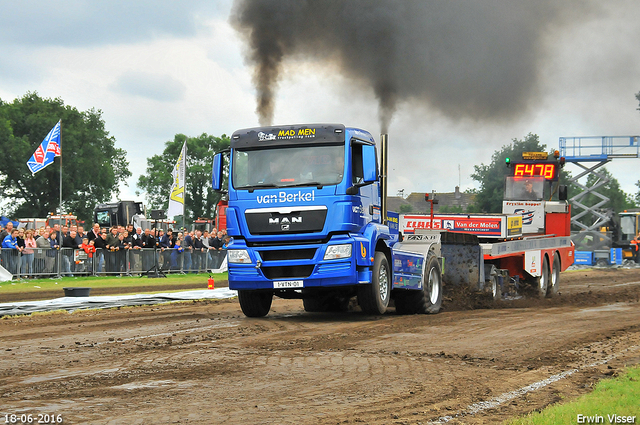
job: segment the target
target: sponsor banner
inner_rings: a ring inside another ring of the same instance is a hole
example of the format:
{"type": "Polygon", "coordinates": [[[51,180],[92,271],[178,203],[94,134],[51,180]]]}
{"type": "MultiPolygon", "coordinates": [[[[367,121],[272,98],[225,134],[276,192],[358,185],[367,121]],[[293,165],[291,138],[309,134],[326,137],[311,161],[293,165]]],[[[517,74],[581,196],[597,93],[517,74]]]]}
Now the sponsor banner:
{"type": "Polygon", "coordinates": [[[172,172],[172,184],[167,212],[167,216],[172,217],[179,215],[184,215],[185,190],[186,172],[187,140],[185,140],[179,156],[172,172]]]}
{"type": "Polygon", "coordinates": [[[412,234],[418,229],[438,229],[450,231],[471,233],[480,236],[504,237],[502,232],[503,226],[503,221],[507,216],[498,216],[494,217],[488,216],[448,216],[436,215],[432,224],[430,216],[412,216],[406,215],[402,217],[402,231],[406,234],[412,234]]]}
{"type": "Polygon", "coordinates": [[[544,218],[544,202],[540,201],[503,201],[503,214],[516,214],[522,216],[522,233],[538,233],[539,229],[543,229],[545,225],[544,218]]]}
{"type": "Polygon", "coordinates": [[[514,236],[518,236],[522,234],[522,216],[508,216],[507,219],[507,236],[511,237],[514,236]]]}

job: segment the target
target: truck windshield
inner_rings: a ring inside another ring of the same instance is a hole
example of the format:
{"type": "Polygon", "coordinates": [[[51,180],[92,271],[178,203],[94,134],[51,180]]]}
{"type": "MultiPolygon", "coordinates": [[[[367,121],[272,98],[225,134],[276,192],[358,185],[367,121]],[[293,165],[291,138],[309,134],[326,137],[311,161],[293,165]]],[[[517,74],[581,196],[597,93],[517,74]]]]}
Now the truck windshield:
{"type": "Polygon", "coordinates": [[[634,238],[636,234],[635,223],[636,216],[620,215],[620,224],[622,236],[622,240],[630,240],[634,238]]]}
{"type": "Polygon", "coordinates": [[[235,150],[233,157],[233,170],[232,181],[235,189],[250,189],[297,186],[335,185],[341,182],[345,173],[344,145],[331,145],[277,148],[258,150],[235,150]]]}
{"type": "Polygon", "coordinates": [[[505,183],[505,187],[504,200],[517,200],[521,201],[532,200],[542,200],[544,193],[544,177],[535,177],[527,178],[507,176],[505,183]]]}

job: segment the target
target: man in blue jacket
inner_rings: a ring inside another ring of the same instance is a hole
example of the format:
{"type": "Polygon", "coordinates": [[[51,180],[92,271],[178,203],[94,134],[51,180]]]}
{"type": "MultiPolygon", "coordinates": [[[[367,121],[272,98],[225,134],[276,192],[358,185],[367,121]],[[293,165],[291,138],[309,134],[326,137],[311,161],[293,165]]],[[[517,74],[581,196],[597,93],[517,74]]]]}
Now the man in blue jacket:
{"type": "Polygon", "coordinates": [[[11,234],[9,234],[3,239],[2,244],[2,258],[4,267],[12,274],[16,275],[18,271],[16,266],[19,264],[19,254],[22,250],[22,248],[17,246],[18,229],[12,229],[11,234]]]}

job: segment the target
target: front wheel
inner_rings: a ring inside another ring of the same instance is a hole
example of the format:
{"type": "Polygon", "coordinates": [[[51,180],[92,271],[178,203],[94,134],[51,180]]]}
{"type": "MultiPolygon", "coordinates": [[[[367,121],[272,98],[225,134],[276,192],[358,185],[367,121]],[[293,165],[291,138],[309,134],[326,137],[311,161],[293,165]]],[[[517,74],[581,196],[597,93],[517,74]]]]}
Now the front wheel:
{"type": "Polygon", "coordinates": [[[368,314],[384,314],[389,304],[391,289],[391,274],[386,256],[381,252],[376,252],[374,258],[372,284],[360,285],[358,288],[358,303],[363,311],[368,314]]]}
{"type": "Polygon", "coordinates": [[[243,313],[248,317],[263,317],[267,315],[270,309],[272,303],[273,293],[270,291],[238,290],[238,299],[243,313]]]}

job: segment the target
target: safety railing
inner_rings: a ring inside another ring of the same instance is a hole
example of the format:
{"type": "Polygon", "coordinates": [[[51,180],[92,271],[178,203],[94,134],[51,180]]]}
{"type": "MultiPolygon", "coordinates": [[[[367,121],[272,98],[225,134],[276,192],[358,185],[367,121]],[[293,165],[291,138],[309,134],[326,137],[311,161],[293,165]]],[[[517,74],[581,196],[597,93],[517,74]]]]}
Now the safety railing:
{"type": "Polygon", "coordinates": [[[57,249],[33,248],[22,250],[2,248],[0,252],[0,265],[16,278],[31,277],[35,278],[67,276],[128,275],[143,275],[153,270],[157,270],[167,273],[202,273],[219,270],[223,267],[226,256],[226,250],[203,249],[198,251],[172,248],[159,249],[122,249],[114,250],[98,249],[94,252],[88,253],[81,249],[62,248],[57,249]]]}
{"type": "Polygon", "coordinates": [[[613,158],[638,158],[640,151],[640,136],[614,136],[594,137],[591,136],[587,137],[560,137],[559,144],[560,156],[565,157],[567,162],[577,162],[604,161],[613,158]]]}

